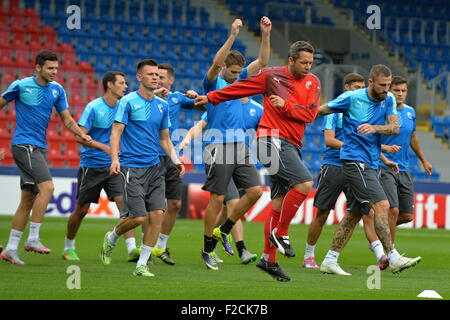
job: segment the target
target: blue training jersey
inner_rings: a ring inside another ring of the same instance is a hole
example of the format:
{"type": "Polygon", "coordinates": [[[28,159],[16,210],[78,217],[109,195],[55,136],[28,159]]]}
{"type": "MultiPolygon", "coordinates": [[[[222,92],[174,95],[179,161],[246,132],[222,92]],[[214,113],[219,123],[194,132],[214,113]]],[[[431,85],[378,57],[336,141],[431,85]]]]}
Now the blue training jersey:
{"type": "Polygon", "coordinates": [[[362,135],[357,132],[357,128],[362,124],[367,123],[371,125],[385,125],[387,117],[393,114],[397,114],[395,98],[392,93],[389,92],[385,100],[381,101],[372,101],[368,95],[368,87],[354,91],[347,91],[328,103],[328,107],[337,113],[343,112],[343,140],[344,144],[340,150],[340,160],[354,160],[367,163],[373,169],[378,169],[381,149],[381,134],[376,134],[362,135]]]}
{"type": "MultiPolygon", "coordinates": [[[[398,135],[388,136],[381,136],[381,143],[385,145],[393,145],[393,144],[401,146],[401,150],[394,154],[386,152],[382,153],[390,160],[398,164],[400,171],[409,171],[408,152],[411,140],[412,133],[416,130],[416,125],[415,118],[416,120],[415,110],[411,107],[403,103],[403,109],[397,109],[399,119],[400,131],[398,135]]],[[[380,162],[381,166],[385,166],[384,163],[380,162]]]]}
{"type": "MultiPolygon", "coordinates": [[[[249,146],[255,138],[256,134],[256,130],[264,111],[263,106],[257,102],[251,99],[246,103],[241,105],[242,111],[241,110],[244,123],[244,128],[246,136],[245,139],[245,143],[249,146]]],[[[207,112],[203,112],[201,119],[208,123],[208,119],[207,112]]]]}
{"type": "MultiPolygon", "coordinates": [[[[206,129],[203,136],[203,140],[204,144],[215,143],[226,143],[241,142],[245,141],[244,123],[241,99],[237,99],[235,100],[226,101],[215,106],[210,103],[206,105],[207,112],[206,110],[208,120],[206,129]]],[[[208,93],[208,92],[222,89],[230,84],[219,75],[213,82],[208,82],[207,75],[203,81],[204,94],[208,93]]],[[[248,75],[247,68],[244,68],[239,76],[237,80],[241,80],[247,78],[248,75]]]]}
{"type": "Polygon", "coordinates": [[[167,102],[155,95],[151,101],[144,98],[136,91],[134,91],[120,99],[115,121],[126,125],[121,136],[120,144],[121,150],[119,157],[120,162],[122,166],[131,167],[150,167],[159,163],[159,151],[160,141],[159,130],[169,129],[169,108],[167,102]]]}
{"type": "MultiPolygon", "coordinates": [[[[329,130],[333,130],[335,133],[335,138],[338,140],[343,141],[343,132],[342,128],[343,118],[343,113],[336,113],[334,114],[330,114],[324,117],[323,127],[322,131],[329,130]]],[[[325,150],[323,156],[324,154],[323,164],[327,164],[341,167],[342,165],[340,158],[340,149],[336,149],[331,147],[326,146],[325,150]]]]}
{"type": "MultiPolygon", "coordinates": [[[[84,127],[89,130],[88,133],[92,138],[94,140],[109,146],[112,127],[118,108],[118,101],[115,106],[109,106],[103,97],[100,97],[88,103],[81,116],[78,125],[84,127]]],[[[101,150],[94,148],[87,147],[83,145],[80,155],[80,167],[97,168],[109,167],[111,164],[111,157],[101,150]]]]}
{"type": "Polygon", "coordinates": [[[5,100],[9,102],[15,99],[16,121],[16,127],[12,141],[12,145],[25,144],[30,144],[47,149],[46,138],[46,133],[53,107],[59,112],[68,109],[68,104],[65,91],[61,85],[54,81],[45,86],[39,85],[34,76],[14,81],[2,95],[5,100]]]}
{"type": "MultiPolygon", "coordinates": [[[[170,92],[167,98],[167,102],[169,107],[170,129],[169,127],[170,135],[171,139],[173,134],[179,127],[179,113],[181,108],[192,109],[194,106],[194,99],[190,99],[179,92],[170,92]]],[[[180,143],[181,134],[177,139],[172,140],[174,146],[180,143]]],[[[159,146],[159,156],[166,156],[165,152],[163,151],[161,146],[159,146]]]]}

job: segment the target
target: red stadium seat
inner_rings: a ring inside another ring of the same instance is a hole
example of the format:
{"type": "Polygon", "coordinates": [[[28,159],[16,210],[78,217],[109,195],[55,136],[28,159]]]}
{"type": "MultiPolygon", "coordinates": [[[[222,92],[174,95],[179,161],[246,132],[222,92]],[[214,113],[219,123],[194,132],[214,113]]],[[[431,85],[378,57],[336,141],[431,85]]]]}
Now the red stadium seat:
{"type": "MultiPolygon", "coordinates": [[[[16,49],[19,48],[25,49],[28,48],[28,47],[25,42],[25,41],[20,38],[15,38],[17,39],[14,39],[11,45],[11,47],[16,49]]],[[[17,34],[18,33],[14,34],[17,35],[17,34]]]]}
{"type": "Polygon", "coordinates": [[[44,45],[47,49],[50,46],[54,47],[57,43],[57,34],[53,27],[47,25],[43,25],[41,31],[42,32],[44,39],[44,45]]]}
{"type": "Polygon", "coordinates": [[[91,64],[87,62],[82,61],[80,62],[79,62],[78,66],[80,70],[80,71],[85,72],[92,72],[93,70],[92,66],[91,64]]]}

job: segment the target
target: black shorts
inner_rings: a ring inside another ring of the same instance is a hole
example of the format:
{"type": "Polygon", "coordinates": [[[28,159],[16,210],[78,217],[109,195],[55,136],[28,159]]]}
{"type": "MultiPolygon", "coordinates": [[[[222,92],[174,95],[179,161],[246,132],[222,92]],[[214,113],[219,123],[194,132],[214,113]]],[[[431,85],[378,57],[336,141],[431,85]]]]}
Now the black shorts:
{"type": "Polygon", "coordinates": [[[120,175],[122,184],[124,185],[124,195],[121,213],[121,218],[131,218],[147,216],[148,212],[156,210],[166,210],[165,191],[164,177],[161,175],[162,171],[160,163],[152,167],[141,168],[121,167],[120,175]]]}
{"type": "Polygon", "coordinates": [[[347,183],[350,189],[352,194],[358,202],[369,207],[373,204],[383,200],[387,200],[387,197],[380,183],[377,170],[371,168],[367,163],[350,160],[343,160],[343,172],[347,183]]]}
{"type": "Polygon", "coordinates": [[[285,195],[288,192],[292,185],[303,183],[314,180],[303,162],[300,148],[286,139],[267,136],[269,137],[262,137],[257,139],[257,147],[258,159],[268,171],[270,177],[271,199],[275,198],[279,194],[285,195]]]}
{"type": "Polygon", "coordinates": [[[35,193],[39,193],[38,183],[39,184],[46,181],[53,180],[47,163],[47,150],[34,145],[24,144],[13,145],[11,150],[15,162],[21,173],[20,182],[21,189],[30,191],[35,193]]]}
{"type": "Polygon", "coordinates": [[[387,168],[382,166],[380,176],[380,182],[385,192],[389,202],[391,208],[399,208],[399,213],[414,213],[414,196],[413,179],[410,173],[406,171],[402,171],[397,174],[393,173],[390,168],[387,168]]]}
{"type": "Polygon", "coordinates": [[[159,156],[162,169],[162,175],[164,176],[165,184],[165,199],[181,200],[182,195],[183,183],[182,179],[179,176],[179,172],[174,164],[168,156],[159,156]]]}
{"type": "Polygon", "coordinates": [[[202,189],[216,194],[223,195],[227,193],[229,183],[232,177],[237,188],[246,189],[261,185],[260,178],[255,166],[252,162],[251,158],[250,151],[243,141],[238,143],[212,144],[207,145],[204,150],[204,155],[206,174],[206,181],[202,189]]]}
{"type": "Polygon", "coordinates": [[[245,195],[245,191],[241,190],[238,190],[232,178],[229,183],[227,191],[225,195],[224,201],[225,203],[230,200],[240,199],[240,198],[244,193],[245,195]]]}
{"type": "Polygon", "coordinates": [[[335,208],[336,202],[342,191],[346,195],[347,210],[349,211],[362,214],[368,214],[370,210],[367,206],[360,204],[349,187],[346,181],[342,168],[342,167],[326,164],[322,166],[318,179],[318,187],[314,199],[314,206],[322,210],[331,210],[335,208]]]}
{"type": "Polygon", "coordinates": [[[113,201],[115,196],[123,196],[123,185],[119,176],[110,176],[110,167],[98,168],[94,168],[80,167],[77,177],[78,184],[77,193],[78,204],[83,205],[89,203],[97,203],[102,189],[104,189],[110,201],[113,201]]]}

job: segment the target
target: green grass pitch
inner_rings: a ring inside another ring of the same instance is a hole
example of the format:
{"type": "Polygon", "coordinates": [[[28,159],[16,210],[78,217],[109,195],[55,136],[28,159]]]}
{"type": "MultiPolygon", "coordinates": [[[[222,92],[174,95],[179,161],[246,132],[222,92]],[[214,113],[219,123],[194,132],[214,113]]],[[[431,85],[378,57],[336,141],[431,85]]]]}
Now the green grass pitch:
{"type": "MultiPolygon", "coordinates": [[[[16,266],[0,260],[0,299],[44,299],[80,300],[89,299],[207,300],[286,300],[385,299],[391,300],[404,299],[421,299],[416,296],[424,290],[435,290],[445,299],[450,299],[450,232],[443,230],[421,230],[399,229],[397,236],[398,251],[410,257],[422,255],[422,263],[395,276],[387,269],[381,273],[381,289],[367,289],[367,281],[372,274],[367,274],[367,267],[375,263],[375,257],[369,250],[362,228],[358,226],[352,238],[339,259],[341,267],[353,276],[322,275],[319,271],[304,269],[300,265],[304,253],[307,225],[292,225],[290,229],[291,242],[298,256],[290,259],[279,256],[278,262],[292,279],[289,283],[278,282],[256,268],[254,263],[241,266],[238,257],[226,256],[220,246],[218,253],[224,261],[219,271],[207,270],[200,257],[203,238],[203,221],[178,220],[168,243],[172,256],[176,262],[176,266],[169,266],[158,260],[149,268],[156,276],[152,278],[138,278],[131,276],[135,263],[127,262],[124,240],[120,239],[114,252],[112,264],[104,267],[99,258],[99,251],[105,232],[112,229],[117,221],[109,219],[85,219],[77,236],[76,244],[80,262],[63,261],[61,254],[64,246],[67,218],[46,218],[41,229],[41,237],[44,244],[53,250],[51,254],[46,256],[23,251],[22,246],[28,235],[28,228],[24,234],[20,247],[20,258],[26,262],[26,266],[16,266]],[[79,266],[81,273],[81,289],[68,290],[66,282],[69,276],[66,269],[71,265],[79,266]]],[[[263,223],[245,223],[245,240],[248,249],[260,255],[263,248],[263,223]]],[[[325,226],[316,249],[316,260],[320,264],[330,245],[335,226],[325,226]]],[[[0,215],[0,244],[5,246],[9,235],[11,217],[0,215]]]]}

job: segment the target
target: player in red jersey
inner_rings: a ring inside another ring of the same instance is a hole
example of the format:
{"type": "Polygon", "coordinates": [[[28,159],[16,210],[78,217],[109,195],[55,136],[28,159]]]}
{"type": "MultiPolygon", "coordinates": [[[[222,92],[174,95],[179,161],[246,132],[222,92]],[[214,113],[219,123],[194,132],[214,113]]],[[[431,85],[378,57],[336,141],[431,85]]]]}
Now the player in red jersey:
{"type": "Polygon", "coordinates": [[[265,224],[265,240],[264,253],[256,266],[280,281],[289,281],[290,277],[283,272],[276,261],[276,250],[288,257],[294,257],[295,253],[289,243],[288,229],[292,219],[312,188],[313,180],[309,171],[304,165],[301,154],[302,140],[306,124],[314,120],[318,110],[320,94],[320,80],[310,72],[313,63],[314,49],[310,44],[304,41],[297,41],[290,46],[288,57],[288,65],[262,69],[260,73],[255,76],[245,80],[241,80],[223,89],[210,92],[205,96],[198,97],[195,101],[197,105],[204,105],[208,103],[216,105],[222,102],[259,94],[264,94],[264,113],[260,121],[257,132],[259,161],[269,170],[272,202],[272,209],[265,224]]]}

